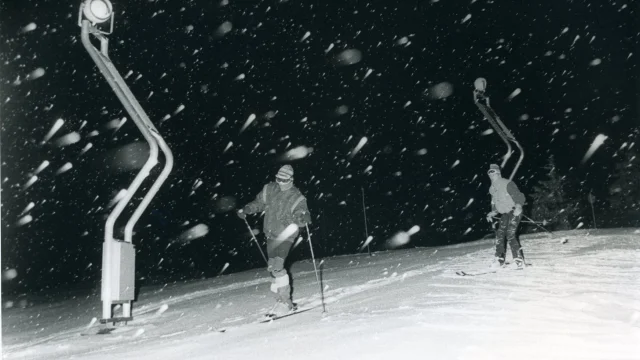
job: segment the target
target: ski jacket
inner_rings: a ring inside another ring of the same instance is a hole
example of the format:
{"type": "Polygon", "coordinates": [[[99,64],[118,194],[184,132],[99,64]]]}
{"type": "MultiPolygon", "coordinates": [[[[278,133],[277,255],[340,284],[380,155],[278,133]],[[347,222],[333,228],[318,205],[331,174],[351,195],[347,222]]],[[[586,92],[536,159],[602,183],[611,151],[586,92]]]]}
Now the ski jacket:
{"type": "MultiPolygon", "coordinates": [[[[262,190],[253,201],[246,205],[243,209],[244,213],[251,214],[265,212],[264,218],[263,231],[268,239],[274,239],[285,230],[286,227],[293,223],[301,227],[311,223],[311,219],[306,199],[298,189],[294,186],[288,190],[282,191],[276,182],[272,182],[265,185],[262,190]]],[[[299,232],[297,232],[286,240],[293,241],[299,232]]]]}
{"type": "Polygon", "coordinates": [[[513,210],[516,204],[523,206],[526,201],[524,194],[520,192],[516,184],[511,180],[503,178],[499,178],[494,181],[490,187],[489,192],[492,198],[491,202],[492,206],[492,211],[496,211],[502,214],[508,213],[513,210]]]}

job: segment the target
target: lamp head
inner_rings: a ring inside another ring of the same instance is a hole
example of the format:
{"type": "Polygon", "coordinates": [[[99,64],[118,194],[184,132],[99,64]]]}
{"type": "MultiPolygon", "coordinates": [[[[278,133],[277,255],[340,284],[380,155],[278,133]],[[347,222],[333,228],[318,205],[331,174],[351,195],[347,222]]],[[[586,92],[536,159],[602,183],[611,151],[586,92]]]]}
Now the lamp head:
{"type": "Polygon", "coordinates": [[[113,6],[109,0],[85,0],[83,6],[83,12],[84,16],[94,24],[103,23],[109,20],[113,15],[113,6]]]}
{"type": "Polygon", "coordinates": [[[487,82],[485,78],[479,77],[481,78],[477,78],[474,82],[474,86],[476,91],[483,92],[486,90],[487,82]]]}

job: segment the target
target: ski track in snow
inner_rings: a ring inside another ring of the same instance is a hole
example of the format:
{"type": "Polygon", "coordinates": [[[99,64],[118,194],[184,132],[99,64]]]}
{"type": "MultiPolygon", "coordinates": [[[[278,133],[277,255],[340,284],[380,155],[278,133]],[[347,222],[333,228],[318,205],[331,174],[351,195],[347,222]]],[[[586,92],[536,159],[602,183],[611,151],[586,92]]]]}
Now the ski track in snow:
{"type": "Polygon", "coordinates": [[[4,309],[3,314],[4,359],[111,359],[116,358],[161,359],[242,359],[259,357],[266,359],[390,358],[491,359],[516,355],[520,359],[639,359],[638,344],[640,340],[640,237],[631,230],[578,231],[522,237],[526,260],[533,264],[522,271],[504,271],[472,277],[455,276],[455,270],[484,270],[493,256],[493,240],[484,240],[444,247],[401,250],[326,258],[323,274],[324,296],[327,312],[323,314],[318,286],[311,260],[293,264],[294,301],[313,310],[260,325],[257,320],[274,303],[269,291],[269,275],[262,269],[191,282],[143,288],[134,307],[134,321],[108,335],[80,336],[92,318],[100,315],[100,296],[94,295],[40,304],[24,309],[4,309]],[[169,307],[164,313],[156,313],[164,305],[169,307]],[[565,238],[569,241],[562,245],[559,238],[565,238]]]}

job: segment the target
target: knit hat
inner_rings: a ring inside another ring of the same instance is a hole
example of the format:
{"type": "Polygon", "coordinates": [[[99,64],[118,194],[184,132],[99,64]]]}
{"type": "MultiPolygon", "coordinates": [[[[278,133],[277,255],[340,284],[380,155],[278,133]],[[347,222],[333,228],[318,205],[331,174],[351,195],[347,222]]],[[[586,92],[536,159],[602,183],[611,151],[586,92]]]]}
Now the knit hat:
{"type": "Polygon", "coordinates": [[[293,178],[294,172],[294,171],[291,165],[283,165],[279,170],[276,176],[276,178],[283,180],[289,180],[293,178]]]}
{"type": "Polygon", "coordinates": [[[500,173],[501,171],[500,166],[496,164],[491,164],[489,168],[489,171],[494,170],[500,173]]]}

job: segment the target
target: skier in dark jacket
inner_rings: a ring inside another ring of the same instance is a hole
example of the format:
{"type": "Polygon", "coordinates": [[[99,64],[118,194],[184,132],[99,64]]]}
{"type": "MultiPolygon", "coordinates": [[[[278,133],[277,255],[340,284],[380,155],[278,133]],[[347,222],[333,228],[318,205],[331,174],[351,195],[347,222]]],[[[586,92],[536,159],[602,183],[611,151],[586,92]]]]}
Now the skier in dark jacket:
{"type": "Polygon", "coordinates": [[[247,214],[254,214],[264,212],[264,233],[267,239],[268,269],[272,276],[271,291],[275,294],[276,304],[270,312],[271,315],[280,316],[288,313],[294,309],[291,297],[291,289],[289,281],[289,275],[285,267],[285,261],[295,239],[298,235],[299,229],[311,223],[310,215],[305,197],[293,184],[294,171],[291,165],[284,165],[279,170],[276,176],[276,182],[267,183],[254,200],[238,211],[238,216],[244,219],[247,214]]]}
{"type": "Polygon", "coordinates": [[[491,266],[494,268],[500,267],[504,265],[506,251],[507,241],[509,242],[514,262],[513,267],[521,269],[524,265],[524,259],[522,249],[517,234],[517,229],[522,217],[522,207],[526,201],[525,196],[519,190],[516,184],[512,181],[501,176],[501,171],[499,166],[495,164],[491,164],[488,174],[491,180],[491,186],[489,191],[491,198],[492,211],[487,216],[487,221],[491,222],[496,215],[500,214],[499,223],[499,227],[496,232],[496,243],[495,258],[491,266]]]}

